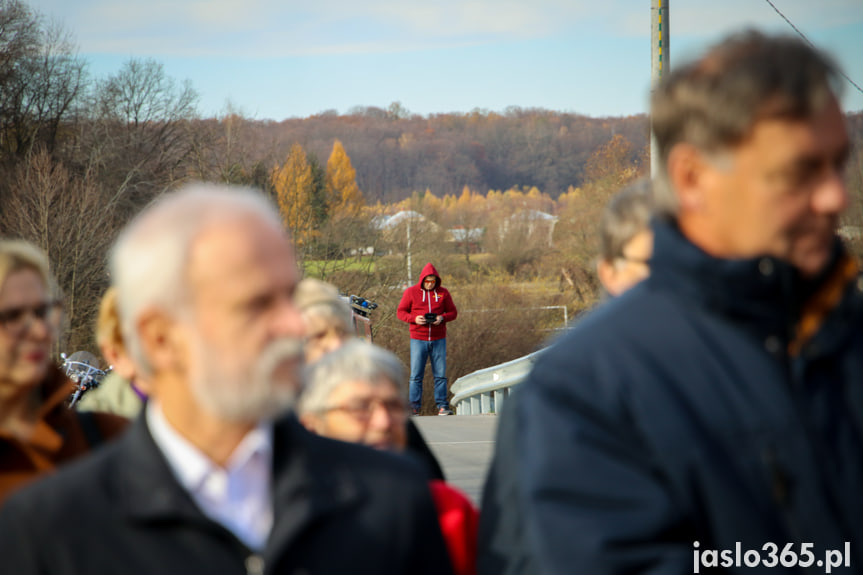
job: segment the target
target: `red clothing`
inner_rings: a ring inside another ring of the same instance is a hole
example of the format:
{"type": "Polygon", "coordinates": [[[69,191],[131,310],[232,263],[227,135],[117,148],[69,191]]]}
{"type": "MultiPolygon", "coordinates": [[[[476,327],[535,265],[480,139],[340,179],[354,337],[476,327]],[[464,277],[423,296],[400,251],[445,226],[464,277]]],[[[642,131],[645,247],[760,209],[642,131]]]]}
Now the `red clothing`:
{"type": "Polygon", "coordinates": [[[457,319],[457,310],[450,295],[449,291],[441,286],[441,279],[435,268],[431,263],[427,263],[421,273],[417,284],[406,289],[397,309],[397,317],[401,320],[407,322],[410,327],[410,338],[419,340],[432,341],[446,338],[446,323],[457,319]],[[416,316],[431,313],[444,317],[440,325],[420,325],[416,323],[416,316]],[[434,288],[427,290],[422,287],[423,279],[429,276],[434,276],[436,280],[434,288]]]}
{"type": "Polygon", "coordinates": [[[479,512],[469,499],[459,490],[440,480],[431,480],[430,485],[431,492],[435,503],[442,532],[452,562],[455,575],[476,575],[478,522],[479,512]]]}

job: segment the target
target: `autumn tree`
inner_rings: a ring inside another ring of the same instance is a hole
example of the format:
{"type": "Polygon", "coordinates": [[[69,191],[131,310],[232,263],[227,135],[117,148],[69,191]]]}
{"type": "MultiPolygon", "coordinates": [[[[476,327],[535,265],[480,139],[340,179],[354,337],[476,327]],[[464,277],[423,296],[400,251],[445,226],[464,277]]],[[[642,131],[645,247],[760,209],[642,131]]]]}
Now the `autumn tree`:
{"type": "Polygon", "coordinates": [[[465,186],[461,194],[450,209],[451,214],[448,219],[452,230],[458,236],[453,238],[459,250],[464,256],[466,265],[471,268],[470,254],[472,250],[480,244],[481,236],[485,231],[487,214],[485,197],[477,193],[473,193],[469,187],[465,186]]]}
{"type": "MultiPolygon", "coordinates": [[[[364,201],[363,196],[356,182],[356,173],[340,141],[336,139],[324,173],[314,157],[310,156],[309,160],[312,167],[314,196],[312,208],[315,225],[314,255],[320,265],[324,265],[328,268],[337,268],[352,265],[344,258],[353,258],[358,265],[365,251],[374,251],[375,240],[370,232],[369,226],[371,214],[363,215],[364,201]]],[[[320,268],[321,277],[326,275],[330,272],[320,268]]]]}
{"type": "Polygon", "coordinates": [[[614,136],[605,144],[596,149],[589,158],[585,166],[585,181],[586,185],[602,186],[609,189],[616,190],[634,180],[639,171],[639,163],[632,145],[626,137],[619,134],[614,136]]]}
{"type": "Polygon", "coordinates": [[[559,224],[556,229],[556,244],[567,247],[560,254],[556,262],[560,275],[560,284],[563,289],[574,292],[579,307],[591,306],[598,296],[599,283],[595,271],[595,259],[599,249],[599,222],[603,209],[613,195],[638,177],[646,165],[626,137],[618,134],[592,152],[585,166],[585,184],[578,188],[572,188],[560,197],[559,224]]]}
{"type": "Polygon", "coordinates": [[[356,181],[356,171],[353,167],[351,161],[342,144],[339,140],[335,140],[331,154],[327,163],[325,184],[328,212],[329,216],[336,219],[355,217],[364,205],[363,195],[356,181]]]}
{"type": "Polygon", "coordinates": [[[314,172],[304,149],[300,144],[294,144],[284,163],[274,168],[271,177],[271,182],[285,226],[292,232],[295,244],[302,254],[307,252],[317,233],[315,213],[316,193],[314,172]]]}

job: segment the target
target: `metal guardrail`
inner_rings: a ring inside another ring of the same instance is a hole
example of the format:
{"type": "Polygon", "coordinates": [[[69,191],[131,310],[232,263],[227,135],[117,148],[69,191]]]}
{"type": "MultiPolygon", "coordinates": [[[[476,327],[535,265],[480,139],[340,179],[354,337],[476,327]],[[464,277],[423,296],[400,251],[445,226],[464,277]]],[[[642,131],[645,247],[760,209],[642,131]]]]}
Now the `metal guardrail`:
{"type": "Polygon", "coordinates": [[[544,350],[540,350],[525,356],[508,362],[473,372],[458,379],[451,385],[451,390],[454,395],[450,403],[458,415],[471,415],[499,413],[512,387],[522,382],[530,371],[536,359],[544,350]]]}

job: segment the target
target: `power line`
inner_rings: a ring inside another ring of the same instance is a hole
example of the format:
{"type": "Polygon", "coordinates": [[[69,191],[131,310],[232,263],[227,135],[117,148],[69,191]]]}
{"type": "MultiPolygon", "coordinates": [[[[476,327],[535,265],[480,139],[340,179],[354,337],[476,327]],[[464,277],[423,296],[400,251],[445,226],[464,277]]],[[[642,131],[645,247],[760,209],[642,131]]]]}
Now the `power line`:
{"type": "MultiPolygon", "coordinates": [[[[779,16],[783,18],[794,31],[812,47],[817,49],[815,45],[809,40],[807,36],[792,23],[788,17],[777,8],[771,0],[765,0],[779,16]]],[[[838,73],[860,92],[863,93],[863,89],[840,69],[838,73]]]]}

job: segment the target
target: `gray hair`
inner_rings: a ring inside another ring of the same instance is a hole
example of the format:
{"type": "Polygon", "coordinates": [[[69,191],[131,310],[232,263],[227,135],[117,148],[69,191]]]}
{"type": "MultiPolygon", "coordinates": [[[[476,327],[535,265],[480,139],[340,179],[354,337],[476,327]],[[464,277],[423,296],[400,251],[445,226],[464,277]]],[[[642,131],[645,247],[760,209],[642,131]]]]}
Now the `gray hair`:
{"type": "Polygon", "coordinates": [[[318,361],[306,367],[304,380],[305,384],[298,406],[298,414],[321,412],[326,409],[330,395],[343,384],[358,380],[374,385],[392,384],[404,395],[405,368],[398,357],[390,351],[359,339],[356,339],[325,355],[318,361]]]}
{"type": "Polygon", "coordinates": [[[627,243],[641,231],[648,229],[654,206],[652,184],[649,179],[643,178],[631,184],[613,196],[604,208],[600,222],[600,258],[608,262],[612,262],[623,255],[623,250],[627,243]]]}
{"type": "Polygon", "coordinates": [[[659,154],[659,171],[655,188],[657,211],[674,216],[678,210],[677,199],[667,178],[667,162],[674,145],[685,142],[708,154],[721,152],[739,144],[748,136],[756,123],[766,119],[808,119],[841,93],[842,84],[839,69],[830,57],[795,37],[784,35],[770,37],[757,31],[749,30],[729,37],[715,46],[699,59],[673,70],[654,90],[651,105],[651,119],[659,154]]]}
{"type": "Polygon", "coordinates": [[[192,246],[196,238],[210,226],[251,216],[278,229],[283,229],[277,209],[263,194],[253,189],[207,183],[198,183],[185,186],[175,192],[163,195],[146,208],[121,232],[110,254],[110,266],[112,281],[117,290],[117,298],[122,334],[129,354],[144,376],[152,376],[152,368],[144,353],[135,327],[141,313],[147,308],[156,307],[178,314],[188,312],[192,295],[188,288],[186,272],[192,246]]]}

